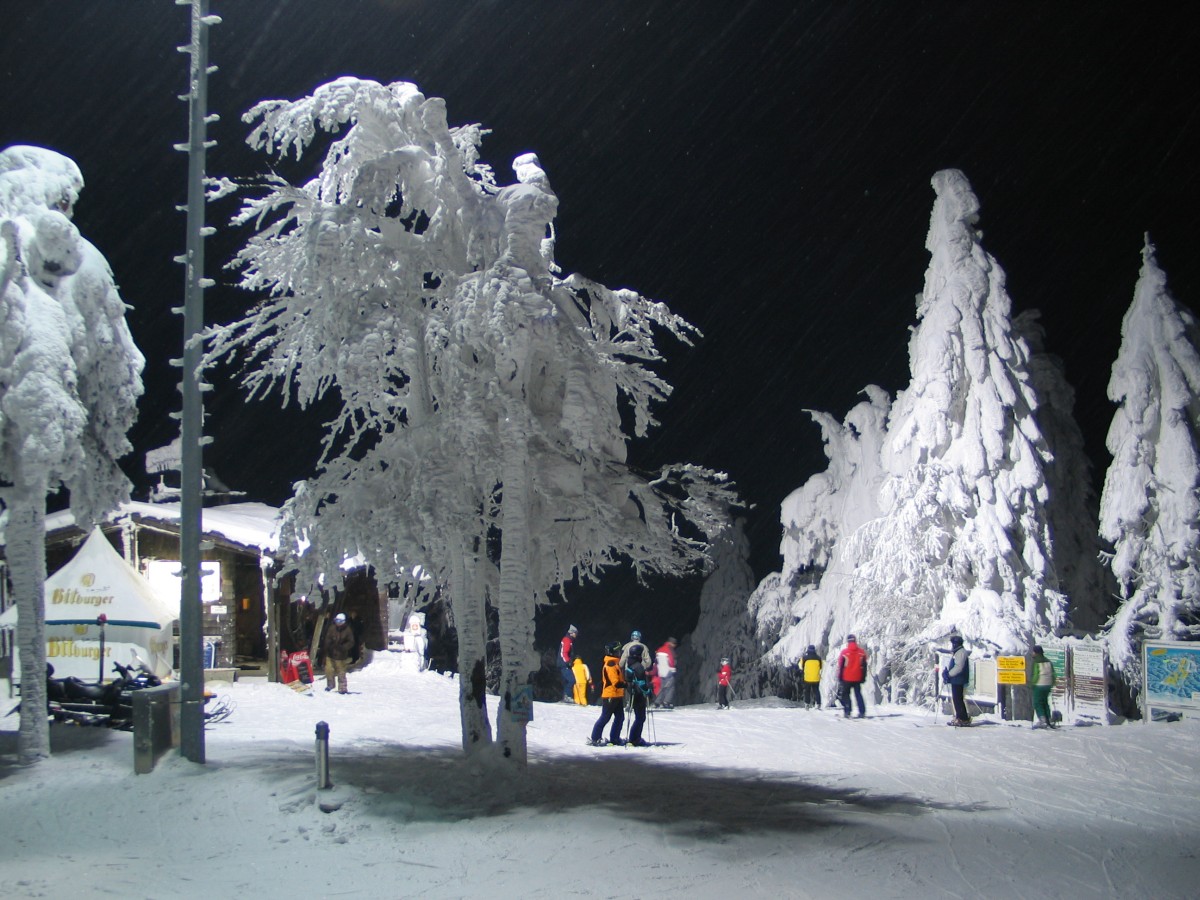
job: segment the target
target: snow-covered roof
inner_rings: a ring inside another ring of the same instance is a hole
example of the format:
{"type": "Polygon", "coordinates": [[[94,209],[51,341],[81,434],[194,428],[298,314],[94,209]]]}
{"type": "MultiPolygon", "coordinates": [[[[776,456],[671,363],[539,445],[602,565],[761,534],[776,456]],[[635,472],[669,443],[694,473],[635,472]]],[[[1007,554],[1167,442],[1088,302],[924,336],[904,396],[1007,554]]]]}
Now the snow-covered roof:
{"type": "MultiPolygon", "coordinates": [[[[204,534],[216,536],[234,544],[255,549],[265,554],[274,555],[279,552],[279,531],[281,512],[279,508],[256,502],[245,502],[202,509],[202,530],[204,534]]],[[[181,516],[181,503],[152,504],[143,502],[129,501],[108,517],[110,523],[132,515],[143,521],[156,521],[179,527],[181,516]]],[[[46,533],[77,525],[71,509],[48,515],[46,519],[46,533]]]]}

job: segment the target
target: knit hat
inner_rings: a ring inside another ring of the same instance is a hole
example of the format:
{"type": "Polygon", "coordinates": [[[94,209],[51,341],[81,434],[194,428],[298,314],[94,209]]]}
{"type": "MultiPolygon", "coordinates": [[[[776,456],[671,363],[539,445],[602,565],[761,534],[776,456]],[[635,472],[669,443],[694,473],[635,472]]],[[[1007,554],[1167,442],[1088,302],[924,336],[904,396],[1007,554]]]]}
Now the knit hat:
{"type": "Polygon", "coordinates": [[[960,635],[956,634],[950,637],[950,642],[952,646],[961,646],[963,643],[963,639],[960,635]]]}
{"type": "Polygon", "coordinates": [[[852,633],[847,635],[846,640],[848,642],[856,642],[856,635],[852,633]]]}
{"type": "Polygon", "coordinates": [[[346,622],[346,615],[343,613],[339,613],[335,615],[334,620],[335,624],[342,624],[346,622]]]}
{"type": "Polygon", "coordinates": [[[573,635],[578,635],[578,630],[575,625],[570,625],[568,630],[568,634],[573,635]]]}

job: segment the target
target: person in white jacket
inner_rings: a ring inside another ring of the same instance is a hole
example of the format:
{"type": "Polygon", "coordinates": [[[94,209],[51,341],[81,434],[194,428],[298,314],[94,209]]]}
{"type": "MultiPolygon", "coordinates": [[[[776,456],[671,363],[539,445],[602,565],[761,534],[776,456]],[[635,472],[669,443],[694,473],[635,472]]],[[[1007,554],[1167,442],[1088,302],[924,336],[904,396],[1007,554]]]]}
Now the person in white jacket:
{"type": "Polygon", "coordinates": [[[669,637],[656,652],[656,666],[661,685],[654,704],[656,708],[673,709],[674,705],[676,664],[674,655],[677,642],[674,637],[669,637]]]}

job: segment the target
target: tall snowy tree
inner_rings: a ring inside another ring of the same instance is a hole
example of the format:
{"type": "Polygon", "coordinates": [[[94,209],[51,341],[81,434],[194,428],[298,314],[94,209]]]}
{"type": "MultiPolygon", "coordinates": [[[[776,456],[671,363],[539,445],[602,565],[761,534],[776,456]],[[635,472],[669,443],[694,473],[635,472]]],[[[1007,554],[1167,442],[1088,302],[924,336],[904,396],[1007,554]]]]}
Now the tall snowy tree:
{"type": "Polygon", "coordinates": [[[319,176],[298,188],[273,178],[269,195],[248,205],[240,220],[260,227],[239,255],[245,287],[269,294],[249,316],[213,334],[213,356],[245,352],[250,362],[244,383],[254,392],[277,387],[305,407],[336,386],[342,407],[330,424],[321,471],[300,488],[290,508],[296,530],[313,542],[308,555],[328,571],[338,553],[360,552],[384,572],[418,563],[449,587],[460,635],[464,745],[469,751],[491,742],[482,699],[485,590],[499,609],[503,681],[499,738],[506,757],[526,759],[524,718],[509,709],[539,664],[533,652],[534,607],[569,579],[589,579],[620,559],[643,573],[678,573],[705,560],[707,536],[720,532],[732,493],[723,475],[686,465],[667,467],[647,480],[627,467],[623,412],[628,411],[638,437],[655,423],[651,407],[671,390],[646,364],[659,360],[655,330],[686,340],[694,329],[661,304],[575,276],[563,278],[553,260],[556,198],[535,155],[527,153],[513,162],[517,183],[501,187],[479,157],[482,128],[448,128],[444,103],[407,85],[342,78],[295,102],[265,101],[245,117],[258,123],[250,142],[270,152],[301,154],[321,131],[347,130],[327,151],[319,176]],[[498,546],[498,572],[488,575],[498,546]]]}
{"type": "Polygon", "coordinates": [[[67,487],[76,521],[83,525],[97,522],[129,496],[129,484],[116,461],[131,449],[126,434],[136,416],[143,362],[124,321],[125,310],[107,262],[97,249],[83,239],[70,218],[84,180],[75,162],[51,150],[17,145],[0,152],[0,402],[0,495],[6,511],[6,550],[17,607],[22,689],[19,759],[27,764],[50,755],[49,736],[45,713],[46,650],[44,624],[44,520],[47,492],[67,487]]]}
{"type": "Polygon", "coordinates": [[[1119,584],[1121,603],[1107,631],[1111,663],[1134,686],[1140,677],[1140,645],[1147,632],[1169,639],[1194,639],[1200,635],[1200,355],[1200,329],[1194,316],[1173,299],[1148,237],[1143,252],[1143,263],[1132,303],[1123,320],[1121,346],[1108,387],[1109,398],[1118,405],[1106,441],[1113,460],[1107,472],[1101,500],[1100,535],[1114,546],[1110,565],[1119,584]]]}
{"type": "Polygon", "coordinates": [[[893,700],[922,695],[929,687],[929,642],[955,629],[970,643],[996,650],[1023,652],[1029,643],[1064,626],[1066,608],[1053,563],[1046,469],[1052,458],[1037,422],[1038,403],[1032,382],[1029,347],[1013,330],[1003,270],[982,247],[976,225],[980,205],[963,173],[944,169],[931,180],[936,194],[926,245],[932,257],[917,310],[918,322],[910,341],[911,382],[892,406],[884,455],[890,473],[882,491],[882,516],[859,529],[853,539],[862,552],[851,590],[857,635],[875,649],[874,674],[893,700]]]}
{"type": "Polygon", "coordinates": [[[716,698],[716,677],[722,657],[729,656],[735,671],[732,684],[736,696],[752,696],[758,679],[758,646],[754,632],[754,619],[746,604],[755,586],[753,572],[749,564],[750,547],[743,518],[737,518],[731,527],[715,541],[713,549],[714,568],[701,588],[698,622],[692,633],[686,636],[679,648],[679,683],[677,687],[679,702],[713,702],[716,698]]]}
{"type": "Polygon", "coordinates": [[[1098,545],[1087,529],[1093,509],[1081,434],[1072,414],[1074,396],[1056,359],[1047,353],[1035,312],[1013,319],[1001,267],[981,247],[977,230],[978,201],[962,173],[948,169],[933,177],[936,199],[926,242],[931,258],[910,344],[911,384],[892,403],[878,387],[841,422],[816,413],[831,466],[788,497],[782,508],[784,570],[763,580],[750,600],[768,667],[793,662],[810,643],[829,654],[850,631],[872,648],[875,683],[894,701],[920,699],[932,688],[930,645],[954,630],[982,649],[1024,652],[1029,642],[1067,629],[1069,602],[1073,627],[1094,628],[1105,614],[1106,579],[1096,560],[1098,545]]]}
{"type": "Polygon", "coordinates": [[[1024,339],[1031,352],[1029,367],[1034,389],[1041,405],[1038,411],[1038,423],[1053,457],[1045,470],[1049,492],[1047,510],[1054,551],[1053,561],[1061,590],[1068,598],[1068,618],[1072,629],[1089,633],[1097,633],[1114,610],[1115,582],[1100,560],[1101,544],[1095,528],[1098,502],[1092,480],[1092,464],[1085,451],[1083,435],[1074,416],[1075,391],[1067,381],[1062,360],[1045,350],[1045,332],[1036,310],[1027,310],[1013,319],[1014,330],[1024,339]]]}

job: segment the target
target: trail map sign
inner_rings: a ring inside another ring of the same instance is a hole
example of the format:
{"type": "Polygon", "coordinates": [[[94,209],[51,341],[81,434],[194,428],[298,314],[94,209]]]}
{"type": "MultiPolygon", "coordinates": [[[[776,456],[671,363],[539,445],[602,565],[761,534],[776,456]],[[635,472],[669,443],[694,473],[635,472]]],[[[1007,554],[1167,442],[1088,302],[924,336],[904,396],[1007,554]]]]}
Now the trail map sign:
{"type": "Polygon", "coordinates": [[[1161,719],[1166,713],[1175,712],[1191,717],[1200,715],[1200,644],[1180,642],[1146,641],[1143,645],[1143,708],[1147,722],[1153,720],[1157,711],[1161,719]]]}

